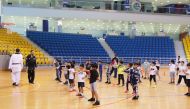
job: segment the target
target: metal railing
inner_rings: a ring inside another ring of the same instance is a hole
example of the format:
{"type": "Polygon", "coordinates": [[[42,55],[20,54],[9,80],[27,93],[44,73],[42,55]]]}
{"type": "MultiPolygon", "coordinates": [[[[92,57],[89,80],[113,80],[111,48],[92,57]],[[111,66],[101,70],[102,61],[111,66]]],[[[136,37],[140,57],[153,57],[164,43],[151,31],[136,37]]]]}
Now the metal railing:
{"type": "MultiPolygon", "coordinates": [[[[77,63],[84,63],[88,60],[92,60],[90,61],[95,62],[102,61],[104,63],[109,63],[111,62],[111,58],[107,57],[86,57],[70,56],[56,56],[53,58],[61,60],[63,62],[68,62],[75,61],[77,63]]],[[[124,61],[124,63],[128,63],[132,62],[131,63],[139,61],[142,63],[146,60],[148,60],[150,62],[158,60],[160,63],[161,64],[166,65],[164,64],[169,64],[172,59],[175,60],[177,59],[175,58],[161,58],[157,57],[159,58],[155,57],[118,57],[119,59],[124,61]]],[[[186,59],[187,63],[190,59],[187,59],[186,59]]]]}
{"type": "Polygon", "coordinates": [[[116,3],[112,2],[114,1],[108,3],[103,1],[80,1],[82,0],[76,1],[67,1],[69,2],[58,1],[54,3],[52,3],[48,1],[38,0],[40,1],[34,0],[32,0],[27,2],[24,0],[7,0],[2,2],[4,6],[19,7],[25,7],[42,8],[52,8],[61,9],[65,8],[80,9],[97,10],[111,10],[127,12],[142,13],[154,13],[171,14],[190,14],[190,9],[188,8],[183,8],[165,7],[154,7],[150,5],[151,6],[144,6],[142,5],[139,10],[134,9],[133,6],[129,6],[129,8],[126,8],[126,4],[121,4],[120,2],[116,3]]]}

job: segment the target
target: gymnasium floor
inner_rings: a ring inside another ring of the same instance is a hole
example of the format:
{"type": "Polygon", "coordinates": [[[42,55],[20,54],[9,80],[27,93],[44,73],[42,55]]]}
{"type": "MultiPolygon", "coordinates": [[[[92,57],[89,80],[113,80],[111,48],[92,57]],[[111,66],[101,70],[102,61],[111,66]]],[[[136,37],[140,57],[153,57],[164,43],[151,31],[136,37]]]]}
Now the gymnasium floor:
{"type": "Polygon", "coordinates": [[[113,84],[109,85],[104,84],[105,80],[105,75],[103,83],[98,83],[98,91],[100,96],[101,104],[102,105],[95,107],[91,103],[86,100],[91,97],[89,86],[88,82],[86,82],[85,94],[85,98],[80,98],[76,96],[76,92],[68,92],[68,87],[54,81],[55,74],[53,68],[47,68],[45,69],[38,69],[36,72],[36,81],[35,85],[29,85],[27,82],[27,73],[23,71],[22,76],[21,85],[18,87],[11,87],[11,76],[9,72],[1,71],[0,74],[0,109],[88,109],[92,108],[103,109],[190,109],[190,97],[183,96],[187,89],[184,84],[179,86],[173,85],[168,85],[169,79],[167,73],[167,69],[161,69],[162,76],[158,84],[157,88],[153,88],[149,86],[149,81],[145,80],[139,85],[140,97],[138,101],[131,100],[131,92],[128,94],[124,93],[125,87],[113,85],[117,83],[116,80],[112,79],[113,84]]]}

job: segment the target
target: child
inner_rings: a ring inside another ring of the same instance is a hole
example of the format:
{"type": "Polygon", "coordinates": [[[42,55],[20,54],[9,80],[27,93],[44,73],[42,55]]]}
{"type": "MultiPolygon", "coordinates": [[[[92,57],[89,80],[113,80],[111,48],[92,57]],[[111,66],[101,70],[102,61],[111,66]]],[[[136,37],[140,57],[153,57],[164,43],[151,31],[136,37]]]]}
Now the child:
{"type": "Polygon", "coordinates": [[[175,84],[175,80],[176,66],[174,60],[171,60],[170,64],[169,65],[170,76],[171,80],[169,84],[175,84]]]}
{"type": "Polygon", "coordinates": [[[150,87],[152,84],[151,85],[152,82],[152,78],[154,80],[155,84],[155,86],[152,87],[156,87],[156,79],[157,70],[156,63],[154,62],[152,62],[149,73],[150,77],[149,81],[150,79],[150,87]]]}
{"type": "Polygon", "coordinates": [[[186,76],[186,84],[188,88],[188,92],[184,95],[189,96],[190,96],[190,63],[188,63],[187,65],[187,69],[188,67],[186,74],[185,72],[186,76]]]}
{"type": "Polygon", "coordinates": [[[144,79],[148,78],[148,72],[150,65],[150,64],[146,59],[144,63],[143,62],[144,74],[144,79]]]}
{"type": "MultiPolygon", "coordinates": [[[[181,61],[181,64],[178,66],[179,70],[179,77],[177,85],[178,85],[182,82],[181,81],[183,77],[185,84],[186,82],[186,77],[185,72],[187,69],[186,65],[185,65],[184,61],[181,61]]],[[[178,73],[177,74],[178,76],[178,73]]]]}
{"type": "Polygon", "coordinates": [[[142,70],[141,63],[136,63],[138,64],[137,68],[139,72],[140,76],[139,81],[139,83],[142,83],[141,78],[142,77],[143,79],[142,70]]]}
{"type": "Polygon", "coordinates": [[[138,63],[134,63],[134,65],[133,70],[130,71],[132,71],[130,75],[130,79],[131,85],[133,89],[133,93],[134,95],[132,99],[134,100],[138,100],[139,97],[138,92],[138,83],[140,76],[139,70],[137,68],[139,64],[138,63]]]}
{"type": "Polygon", "coordinates": [[[126,69],[124,65],[123,66],[123,62],[122,59],[119,63],[117,70],[118,68],[118,84],[116,85],[120,85],[120,81],[122,80],[122,86],[124,86],[124,70],[126,69]]]}
{"type": "Polygon", "coordinates": [[[85,87],[85,80],[84,80],[86,76],[86,73],[84,71],[84,64],[81,64],[79,68],[78,77],[78,86],[79,94],[78,92],[77,96],[81,96],[82,98],[83,94],[83,87],[85,87]]]}
{"type": "Polygon", "coordinates": [[[127,94],[129,90],[130,78],[130,73],[132,73],[133,69],[133,65],[134,64],[130,63],[129,62],[128,67],[125,71],[125,73],[127,73],[126,86],[125,94],[126,92],[127,94]]]}
{"type": "Polygon", "coordinates": [[[54,80],[61,82],[62,82],[61,79],[61,70],[60,72],[61,67],[58,59],[55,59],[54,66],[55,64],[56,70],[56,79],[54,80]]]}
{"type": "Polygon", "coordinates": [[[102,79],[103,67],[102,61],[99,61],[98,63],[98,67],[100,76],[100,80],[99,80],[101,83],[102,79]]]}
{"type": "Polygon", "coordinates": [[[98,65],[95,63],[91,65],[90,76],[90,84],[92,96],[93,97],[88,100],[89,101],[95,101],[96,99],[96,102],[92,105],[100,105],[99,97],[98,96],[97,89],[96,84],[97,86],[96,81],[98,80],[99,76],[98,72],[97,71],[98,65]]]}
{"type": "Polygon", "coordinates": [[[160,74],[159,73],[160,69],[160,65],[158,60],[156,60],[156,64],[157,72],[156,74],[158,77],[160,81],[160,74]]]}
{"type": "Polygon", "coordinates": [[[62,84],[66,85],[69,84],[69,74],[70,64],[68,63],[66,63],[66,70],[64,70],[65,82],[62,84]]]}
{"type": "Polygon", "coordinates": [[[70,92],[75,91],[74,87],[74,83],[75,73],[74,64],[71,64],[71,68],[69,70],[69,80],[70,88],[70,92]]]}
{"type": "Polygon", "coordinates": [[[104,83],[111,84],[111,78],[110,80],[111,74],[110,76],[110,71],[112,67],[111,63],[109,63],[108,66],[106,73],[107,79],[108,80],[104,83]]]}

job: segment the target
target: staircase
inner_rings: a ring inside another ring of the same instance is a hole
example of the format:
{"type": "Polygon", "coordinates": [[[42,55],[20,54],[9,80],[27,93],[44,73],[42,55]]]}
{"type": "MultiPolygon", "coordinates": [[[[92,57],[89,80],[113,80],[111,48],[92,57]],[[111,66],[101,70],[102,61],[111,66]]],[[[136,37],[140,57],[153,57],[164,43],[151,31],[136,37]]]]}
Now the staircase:
{"type": "Polygon", "coordinates": [[[174,45],[176,53],[176,56],[180,56],[181,58],[185,59],[186,57],[184,50],[183,44],[182,41],[176,40],[175,42],[174,40],[174,45]]]}
{"type": "Polygon", "coordinates": [[[108,54],[110,58],[112,58],[116,55],[115,54],[108,44],[105,42],[105,39],[101,38],[98,39],[99,42],[108,54]]]}

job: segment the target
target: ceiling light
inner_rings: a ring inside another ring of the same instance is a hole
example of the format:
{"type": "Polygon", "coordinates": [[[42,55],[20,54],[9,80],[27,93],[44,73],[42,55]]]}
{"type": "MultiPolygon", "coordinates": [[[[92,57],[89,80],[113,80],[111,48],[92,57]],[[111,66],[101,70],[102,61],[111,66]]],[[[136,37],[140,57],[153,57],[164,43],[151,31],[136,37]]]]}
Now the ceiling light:
{"type": "Polygon", "coordinates": [[[178,2],[180,4],[183,2],[178,2]]]}
{"type": "Polygon", "coordinates": [[[168,4],[170,1],[167,1],[168,4]]]}

